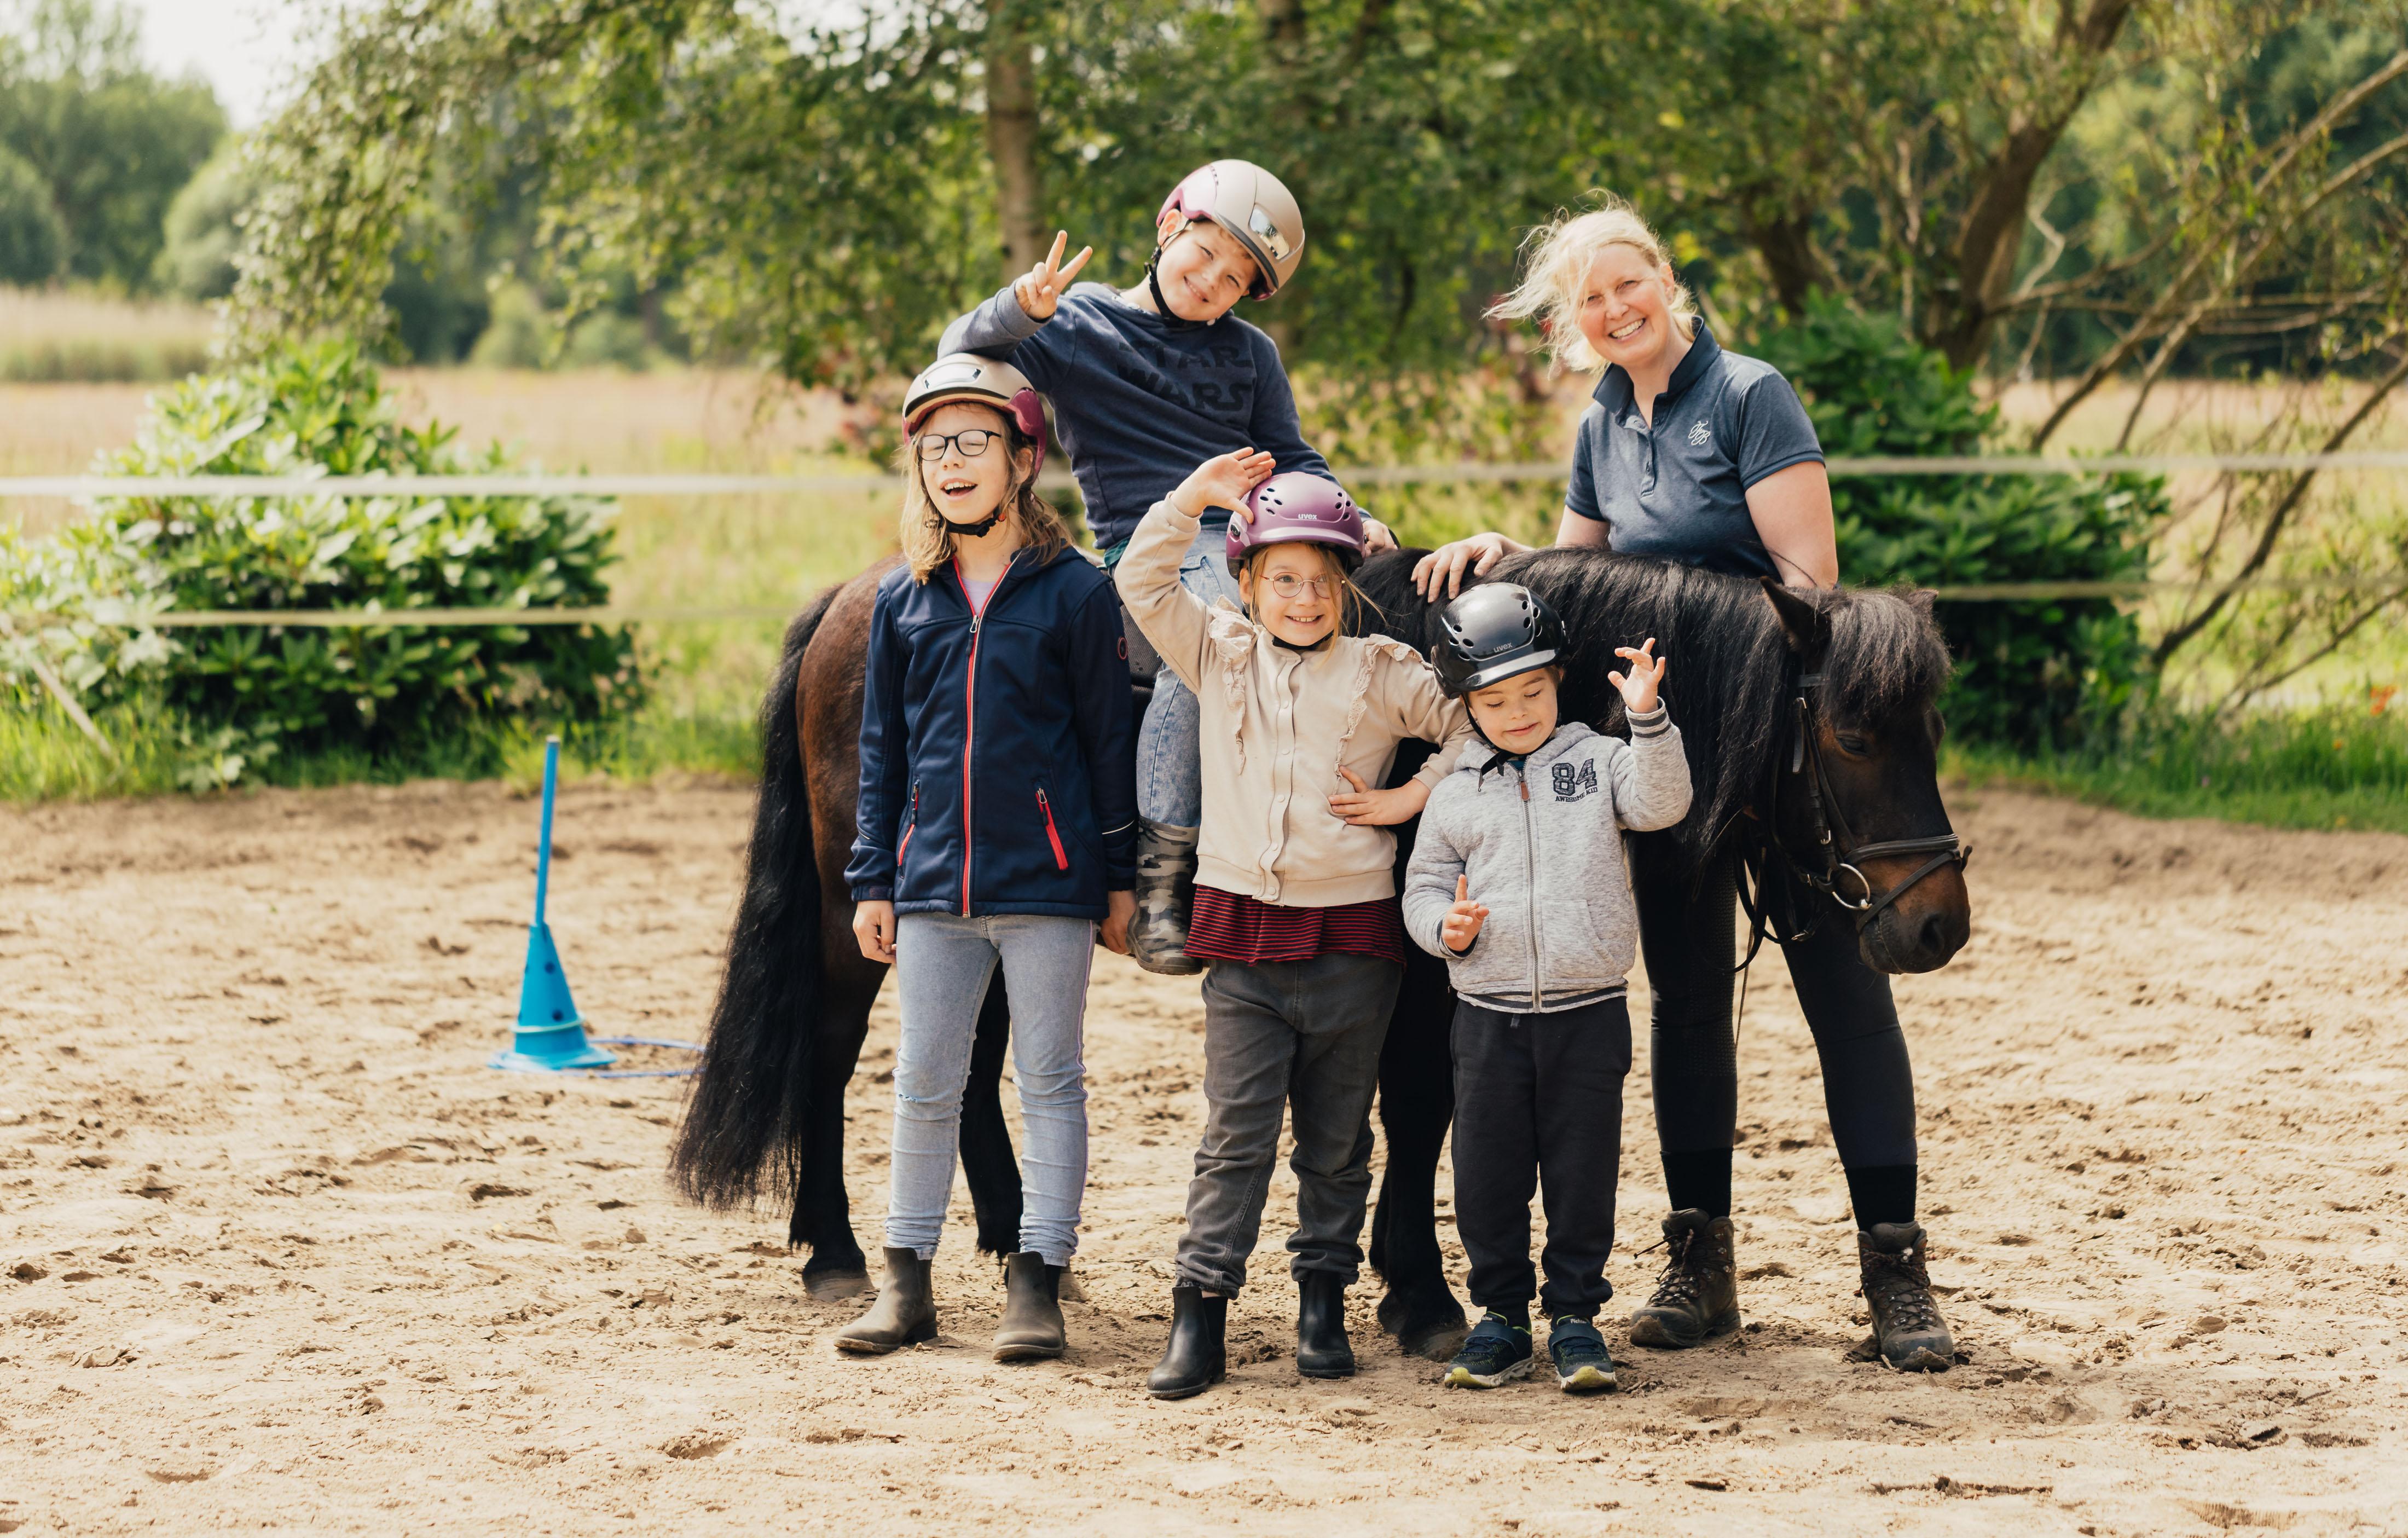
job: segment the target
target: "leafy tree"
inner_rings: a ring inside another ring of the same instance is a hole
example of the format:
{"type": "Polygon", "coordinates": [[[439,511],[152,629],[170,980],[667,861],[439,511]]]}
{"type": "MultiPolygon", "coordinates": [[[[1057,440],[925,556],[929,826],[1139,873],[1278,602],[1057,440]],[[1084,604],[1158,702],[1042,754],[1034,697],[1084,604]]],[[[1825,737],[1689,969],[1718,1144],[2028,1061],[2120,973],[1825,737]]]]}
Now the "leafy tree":
{"type": "Polygon", "coordinates": [[[65,275],[140,290],[150,287],[164,239],[164,217],[171,201],[210,152],[225,129],[224,116],[207,84],[163,80],[140,65],[135,20],[123,7],[90,0],[32,0],[18,6],[15,28],[0,41],[0,144],[30,165],[47,184],[65,237],[65,275]]]}

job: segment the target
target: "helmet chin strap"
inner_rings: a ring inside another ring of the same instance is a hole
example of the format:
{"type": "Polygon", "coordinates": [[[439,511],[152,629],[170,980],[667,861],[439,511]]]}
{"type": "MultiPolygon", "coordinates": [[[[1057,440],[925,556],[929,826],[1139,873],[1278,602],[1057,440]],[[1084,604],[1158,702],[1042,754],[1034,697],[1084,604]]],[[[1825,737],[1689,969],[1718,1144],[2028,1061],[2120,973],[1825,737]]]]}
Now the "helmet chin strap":
{"type": "Polygon", "coordinates": [[[1189,320],[1178,315],[1170,307],[1159,284],[1157,271],[1160,257],[1167,247],[1167,243],[1157,247],[1148,262],[1145,271],[1146,282],[1157,310],[1168,330],[1182,331],[1201,329],[1212,323],[1189,320]]]}
{"type": "Polygon", "coordinates": [[[971,538],[982,538],[996,527],[1004,516],[1004,508],[999,504],[984,518],[973,523],[957,522],[938,514],[948,529],[956,536],[971,538]]]}

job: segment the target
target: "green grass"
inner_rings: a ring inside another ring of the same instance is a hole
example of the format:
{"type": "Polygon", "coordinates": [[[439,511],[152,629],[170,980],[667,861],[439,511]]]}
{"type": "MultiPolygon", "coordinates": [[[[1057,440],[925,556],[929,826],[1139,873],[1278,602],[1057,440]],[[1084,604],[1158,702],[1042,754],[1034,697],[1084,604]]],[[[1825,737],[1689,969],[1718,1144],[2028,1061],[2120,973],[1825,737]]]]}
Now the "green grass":
{"type": "MultiPolygon", "coordinates": [[[[0,706],[0,801],[20,802],[173,794],[186,789],[185,773],[207,756],[190,745],[173,719],[149,706],[129,705],[99,712],[94,722],[118,755],[112,761],[47,700],[0,706]]],[[[698,712],[656,700],[627,718],[598,726],[575,726],[564,733],[564,778],[605,777],[630,783],[696,773],[751,779],[758,770],[759,750],[750,710],[698,712]]],[[[245,769],[243,785],[319,786],[355,783],[395,783],[414,779],[501,780],[526,787],[540,783],[545,729],[535,722],[514,721],[475,726],[399,752],[373,753],[351,747],[276,755],[245,769]]]]}
{"type": "Polygon", "coordinates": [[[2408,715],[2359,706],[2249,716],[2219,726],[2196,717],[2170,716],[2138,726],[2119,743],[2025,755],[1978,745],[1955,748],[1948,767],[1978,783],[2019,784],[2155,817],[2204,817],[2287,828],[2369,829],[2408,834],[2408,715]]]}

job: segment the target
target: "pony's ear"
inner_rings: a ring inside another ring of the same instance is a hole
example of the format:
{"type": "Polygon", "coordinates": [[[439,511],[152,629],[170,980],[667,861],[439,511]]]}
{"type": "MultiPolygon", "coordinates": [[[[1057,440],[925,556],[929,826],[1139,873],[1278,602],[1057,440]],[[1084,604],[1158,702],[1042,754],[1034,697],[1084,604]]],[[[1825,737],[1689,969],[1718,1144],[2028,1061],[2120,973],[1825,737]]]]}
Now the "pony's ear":
{"type": "Polygon", "coordinates": [[[1819,651],[1825,636],[1825,623],[1821,612],[1812,600],[1772,577],[1767,576],[1759,580],[1784,632],[1786,641],[1792,651],[1810,658],[1819,651]]]}
{"type": "Polygon", "coordinates": [[[1916,613],[1928,622],[1932,619],[1937,597],[1935,589],[1916,588],[1906,595],[1907,601],[1916,613]]]}

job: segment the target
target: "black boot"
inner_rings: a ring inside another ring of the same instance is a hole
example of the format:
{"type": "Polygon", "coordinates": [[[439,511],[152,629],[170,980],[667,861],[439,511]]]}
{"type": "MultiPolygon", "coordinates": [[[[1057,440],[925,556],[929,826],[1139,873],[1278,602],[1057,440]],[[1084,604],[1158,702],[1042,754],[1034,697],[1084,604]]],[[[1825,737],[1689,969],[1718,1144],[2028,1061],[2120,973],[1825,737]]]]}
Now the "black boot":
{"type": "Polygon", "coordinates": [[[929,1261],[921,1259],[911,1248],[885,1248],[886,1282],[867,1314],[837,1334],[835,1343],[840,1350],[861,1354],[887,1354],[901,1346],[933,1340],[937,1334],[929,1261]]]}
{"type": "Polygon", "coordinates": [[[1059,1303],[1060,1285],[1064,1268],[1048,1265],[1039,1254],[1032,1251],[1010,1255],[1005,1262],[1007,1301],[992,1350],[996,1360],[1009,1361],[1059,1358],[1066,1347],[1065,1325],[1059,1303]]]}
{"type": "Polygon", "coordinates": [[[1926,1261],[1926,1232],[1918,1224],[1883,1224],[1857,1234],[1863,1294],[1870,1315],[1874,1345],[1885,1363],[1900,1371],[1946,1372],[1954,1360],[1953,1338],[1933,1300],[1926,1261]]]}
{"type": "Polygon", "coordinates": [[[1182,1285],[1174,1287],[1170,1335],[1162,1358],[1147,1379],[1148,1392],[1157,1399],[1174,1400],[1191,1397],[1226,1377],[1226,1336],[1227,1298],[1208,1297],[1197,1286],[1182,1285]]]}
{"type": "Polygon", "coordinates": [[[1633,1311],[1628,1336],[1633,1344],[1661,1348],[1686,1348],[1736,1329],[1741,1321],[1736,1288],[1733,1225],[1728,1217],[1711,1218],[1700,1208],[1677,1211],[1664,1221],[1663,1229],[1670,1254],[1657,1287],[1647,1304],[1633,1311]]]}
{"type": "Polygon", "coordinates": [[[1354,1376],[1357,1366],[1346,1331],[1344,1306],[1345,1280],[1331,1272],[1311,1271],[1297,1276],[1299,1294],[1297,1368],[1304,1377],[1334,1379],[1354,1376]]]}

